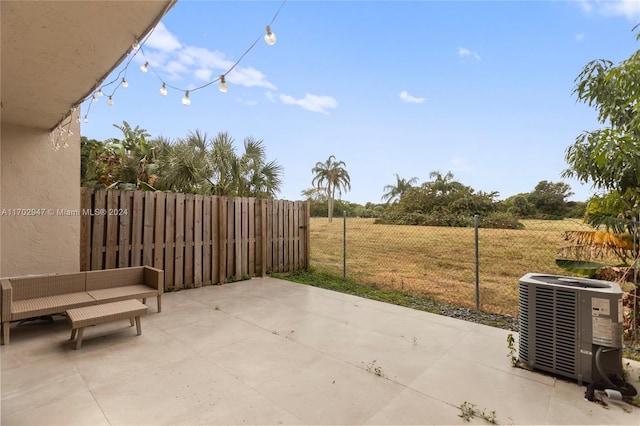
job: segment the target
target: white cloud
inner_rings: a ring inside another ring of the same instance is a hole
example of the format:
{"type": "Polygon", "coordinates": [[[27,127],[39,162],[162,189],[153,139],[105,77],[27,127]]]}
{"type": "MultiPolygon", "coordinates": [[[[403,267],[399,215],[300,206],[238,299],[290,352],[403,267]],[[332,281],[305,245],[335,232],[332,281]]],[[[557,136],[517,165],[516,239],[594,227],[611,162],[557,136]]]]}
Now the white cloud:
{"type": "Polygon", "coordinates": [[[265,91],[265,96],[270,102],[275,103],[275,97],[273,93],[274,92],[268,91],[266,93],[265,91]]]}
{"type": "Polygon", "coordinates": [[[584,40],[585,36],[584,33],[577,33],[579,34],[575,34],[575,39],[576,41],[580,41],[584,40]]]}
{"type": "Polygon", "coordinates": [[[248,67],[244,68],[240,67],[236,67],[232,72],[228,74],[226,78],[229,83],[239,84],[248,87],[253,87],[257,86],[275,90],[275,86],[267,80],[263,73],[252,67],[248,67]]]}
{"type": "Polygon", "coordinates": [[[415,97],[411,95],[406,91],[405,92],[404,90],[400,92],[399,96],[404,102],[411,103],[422,103],[425,101],[425,97],[415,97]]]}
{"type": "Polygon", "coordinates": [[[585,14],[595,13],[607,17],[623,16],[634,22],[640,20],[640,1],[636,0],[581,0],[576,2],[585,14]]]}
{"type": "Polygon", "coordinates": [[[194,71],[194,76],[199,80],[207,82],[212,80],[212,76],[213,72],[211,69],[201,68],[194,71]]]}
{"type": "Polygon", "coordinates": [[[226,70],[230,68],[234,63],[230,60],[226,59],[225,55],[218,51],[212,51],[206,48],[193,46],[185,46],[180,55],[183,61],[198,65],[204,68],[209,68],[213,69],[226,70]]]}
{"type": "Polygon", "coordinates": [[[609,1],[602,4],[602,14],[606,16],[624,16],[628,19],[634,21],[640,20],[640,1],[636,0],[623,0],[621,1],[609,1]]]}
{"type": "Polygon", "coordinates": [[[480,62],[481,58],[478,53],[474,52],[467,48],[462,47],[458,47],[458,55],[463,58],[469,56],[473,57],[480,62]]]}
{"type": "Polygon", "coordinates": [[[144,45],[146,47],[156,49],[162,51],[168,52],[173,51],[178,49],[183,46],[174,35],[170,33],[161,21],[155,28],[151,35],[147,39],[144,45]]]}
{"type": "Polygon", "coordinates": [[[173,80],[181,80],[181,74],[186,73],[187,69],[184,65],[177,61],[169,61],[163,68],[165,72],[169,74],[169,78],[173,80]]]}
{"type": "Polygon", "coordinates": [[[297,99],[291,96],[283,94],[280,95],[280,99],[284,104],[297,105],[304,109],[314,112],[319,112],[325,114],[329,114],[327,109],[336,108],[338,105],[337,101],[331,96],[320,96],[307,93],[303,98],[297,99]]]}

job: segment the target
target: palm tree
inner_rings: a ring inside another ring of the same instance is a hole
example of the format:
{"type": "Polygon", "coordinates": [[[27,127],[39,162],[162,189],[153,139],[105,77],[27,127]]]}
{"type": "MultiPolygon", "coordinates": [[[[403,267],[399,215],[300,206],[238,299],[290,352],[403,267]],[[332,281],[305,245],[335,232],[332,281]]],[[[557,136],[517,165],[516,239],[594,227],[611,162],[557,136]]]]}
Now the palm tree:
{"type": "Polygon", "coordinates": [[[252,137],[244,138],[244,153],[238,157],[235,151],[232,138],[226,133],[222,132],[214,139],[212,150],[209,157],[214,171],[211,181],[213,193],[219,195],[248,196],[252,197],[273,198],[279,192],[282,182],[283,167],[274,160],[269,162],[266,161],[266,149],[262,140],[257,140],[252,137]]]}
{"type": "Polygon", "coordinates": [[[208,138],[207,134],[197,131],[190,132],[186,138],[178,140],[176,144],[162,144],[161,162],[164,166],[161,180],[158,188],[186,192],[227,196],[274,197],[281,188],[283,168],[275,161],[266,162],[266,151],[263,141],[249,137],[244,140],[244,153],[239,156],[236,152],[233,139],[227,132],[221,132],[213,139],[208,138]]]}
{"type": "Polygon", "coordinates": [[[351,190],[350,177],[345,168],[346,164],[342,161],[335,161],[335,156],[331,155],[325,162],[317,162],[312,171],[315,175],[312,181],[312,185],[316,186],[320,189],[323,188],[326,192],[328,203],[328,221],[332,223],[333,211],[333,203],[336,191],[341,196],[343,187],[345,191],[351,190]]]}
{"type": "Polygon", "coordinates": [[[383,190],[386,192],[382,195],[382,200],[387,200],[387,203],[400,200],[403,194],[415,184],[419,181],[417,177],[413,177],[407,180],[401,177],[397,174],[393,174],[396,178],[396,185],[386,185],[383,190]]]}
{"type": "Polygon", "coordinates": [[[450,170],[443,176],[441,172],[437,171],[431,171],[429,177],[434,180],[423,184],[423,187],[430,190],[437,195],[445,195],[459,190],[464,189],[464,185],[459,182],[454,180],[454,176],[450,170]]]}
{"type": "Polygon", "coordinates": [[[161,138],[159,143],[161,152],[159,156],[161,165],[162,175],[157,187],[161,189],[166,189],[178,192],[193,193],[206,193],[211,185],[206,177],[212,175],[212,166],[206,157],[212,143],[206,134],[197,130],[193,132],[189,132],[186,138],[180,138],[175,144],[161,138]]]}

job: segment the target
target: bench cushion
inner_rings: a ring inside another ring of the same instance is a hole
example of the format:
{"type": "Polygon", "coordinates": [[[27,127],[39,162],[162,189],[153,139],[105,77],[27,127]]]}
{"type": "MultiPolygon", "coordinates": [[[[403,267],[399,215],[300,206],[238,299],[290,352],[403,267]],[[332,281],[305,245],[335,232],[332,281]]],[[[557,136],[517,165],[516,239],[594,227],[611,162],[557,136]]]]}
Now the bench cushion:
{"type": "Polygon", "coordinates": [[[118,287],[95,290],[91,290],[87,292],[89,295],[99,303],[112,302],[130,299],[139,299],[158,296],[158,291],[140,283],[139,285],[131,285],[124,287],[118,287]]]}
{"type": "Polygon", "coordinates": [[[96,303],[90,295],[85,292],[78,292],[67,294],[57,295],[21,300],[13,300],[11,310],[11,320],[19,320],[32,317],[62,313],[69,309],[74,308],[92,305],[96,303]]]}

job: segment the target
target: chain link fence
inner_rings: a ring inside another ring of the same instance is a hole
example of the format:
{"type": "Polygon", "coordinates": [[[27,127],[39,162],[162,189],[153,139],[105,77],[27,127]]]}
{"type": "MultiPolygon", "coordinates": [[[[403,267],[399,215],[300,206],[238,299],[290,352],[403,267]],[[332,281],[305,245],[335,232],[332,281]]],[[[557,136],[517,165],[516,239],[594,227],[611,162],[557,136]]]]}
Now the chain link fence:
{"type": "MultiPolygon", "coordinates": [[[[594,230],[579,219],[549,220],[521,220],[524,229],[505,229],[396,225],[375,224],[375,219],[336,217],[330,224],[326,218],[311,218],[310,241],[310,264],[317,272],[328,272],[362,285],[395,290],[473,309],[477,307],[484,312],[517,316],[518,302],[518,279],[529,272],[568,275],[575,275],[557,266],[556,259],[566,256],[566,248],[573,244],[564,238],[566,231],[590,231],[594,230]]],[[[626,283],[621,286],[632,296],[635,290],[633,283],[626,283]]]]}

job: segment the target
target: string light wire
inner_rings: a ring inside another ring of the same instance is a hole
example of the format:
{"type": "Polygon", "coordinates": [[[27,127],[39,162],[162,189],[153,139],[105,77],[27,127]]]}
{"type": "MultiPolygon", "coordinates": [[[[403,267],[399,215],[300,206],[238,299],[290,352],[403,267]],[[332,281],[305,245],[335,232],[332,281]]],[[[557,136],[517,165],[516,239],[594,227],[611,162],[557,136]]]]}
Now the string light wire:
{"type": "MultiPolygon", "coordinates": [[[[88,123],[90,110],[93,103],[97,102],[100,93],[104,94],[113,105],[113,97],[119,88],[124,87],[121,82],[126,81],[126,76],[129,66],[139,52],[144,57],[146,67],[160,80],[163,89],[171,88],[180,92],[191,93],[195,91],[201,90],[219,81],[235,69],[246,56],[259,42],[265,36],[262,34],[254,41],[232,65],[227,71],[221,74],[215,79],[197,87],[189,89],[181,88],[166,83],[149,63],[146,58],[143,47],[156,28],[158,24],[165,15],[168,9],[158,16],[147,33],[142,40],[135,36],[130,48],[125,55],[129,56],[124,65],[113,79],[106,83],[101,84],[98,80],[92,90],[70,107],[68,111],[52,129],[49,136],[50,141],[54,149],[57,150],[67,146],[67,138],[73,134],[71,130],[72,118],[74,112],[79,112],[80,106],[86,102],[88,107],[82,118],[83,122],[88,123]],[[105,89],[109,88],[115,84],[110,94],[104,93],[105,89]],[[93,101],[85,102],[90,99],[93,101]]],[[[268,26],[269,27],[274,23],[282,9],[288,0],[283,0],[275,13],[268,26]]],[[[79,115],[76,121],[80,121],[79,115]]]]}

